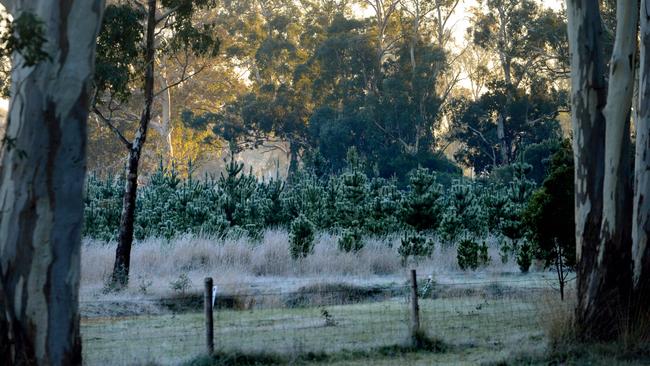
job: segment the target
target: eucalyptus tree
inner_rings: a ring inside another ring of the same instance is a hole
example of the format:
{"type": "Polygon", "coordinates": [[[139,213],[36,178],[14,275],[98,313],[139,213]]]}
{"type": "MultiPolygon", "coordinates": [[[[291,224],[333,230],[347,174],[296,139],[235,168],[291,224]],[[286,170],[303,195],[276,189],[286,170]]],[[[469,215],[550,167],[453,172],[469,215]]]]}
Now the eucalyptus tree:
{"type": "Polygon", "coordinates": [[[130,255],[134,232],[136,198],[140,160],[151,122],[155,96],[165,93],[172,87],[180,84],[202,71],[203,67],[189,64],[190,55],[199,56],[216,56],[219,48],[219,43],[210,24],[197,22],[194,16],[197,10],[215,4],[210,0],[147,0],[146,3],[127,1],[109,5],[106,11],[107,19],[98,38],[98,72],[95,79],[96,89],[93,113],[111,129],[128,152],[125,173],[125,183],[116,257],[111,282],[113,288],[119,289],[127,285],[130,265],[130,255]],[[157,81],[155,70],[156,58],[171,55],[176,57],[180,54],[186,60],[179,79],[171,83],[167,80],[157,81]],[[138,122],[131,139],[117,127],[114,114],[124,113],[124,119],[138,122]],[[141,110],[139,114],[125,113],[121,106],[132,98],[134,89],[141,93],[141,110]]]}
{"type": "Polygon", "coordinates": [[[12,16],[11,26],[2,38],[2,54],[11,58],[10,106],[0,159],[0,192],[2,213],[0,217],[0,365],[81,365],[81,341],[79,329],[78,299],[80,264],[81,231],[83,220],[83,188],[85,175],[86,129],[95,56],[95,38],[99,30],[104,4],[102,0],[85,0],[58,2],[43,0],[2,0],[2,4],[12,16]]]}
{"type": "Polygon", "coordinates": [[[573,145],[575,161],[575,223],[578,301],[576,311],[576,320],[579,332],[587,340],[611,340],[621,336],[621,331],[637,332],[642,336],[650,333],[644,318],[650,310],[650,251],[647,246],[649,211],[646,198],[650,191],[648,172],[648,146],[650,87],[648,56],[650,40],[648,0],[639,2],[618,1],[616,7],[616,28],[608,76],[604,54],[607,39],[604,34],[599,1],[595,0],[567,0],[569,42],[571,53],[571,61],[573,145]],[[640,24],[639,106],[635,120],[637,134],[634,174],[629,170],[632,165],[630,127],[634,90],[639,20],[640,24]]]}
{"type": "MultiPolygon", "coordinates": [[[[541,77],[541,70],[562,68],[566,58],[562,58],[564,41],[563,30],[565,26],[561,15],[550,9],[546,9],[533,0],[487,0],[481,2],[473,11],[470,30],[475,45],[495,54],[499,64],[492,87],[494,92],[502,94],[504,99],[497,111],[496,131],[499,143],[500,164],[509,164],[515,156],[513,148],[513,134],[509,132],[510,119],[515,117],[507,107],[514,102],[519,90],[527,88],[541,77]]],[[[553,83],[555,76],[549,80],[552,87],[557,88],[553,83]]]]}

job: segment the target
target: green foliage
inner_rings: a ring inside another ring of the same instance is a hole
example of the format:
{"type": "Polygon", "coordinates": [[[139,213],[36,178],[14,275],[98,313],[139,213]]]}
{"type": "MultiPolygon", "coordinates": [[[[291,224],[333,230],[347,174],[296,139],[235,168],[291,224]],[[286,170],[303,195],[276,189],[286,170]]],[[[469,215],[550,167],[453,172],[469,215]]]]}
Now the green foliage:
{"type": "Polygon", "coordinates": [[[565,142],[560,149],[553,155],[550,165],[550,172],[544,181],[542,186],[533,193],[524,212],[524,221],[528,229],[527,237],[535,246],[536,256],[544,260],[547,267],[559,263],[571,268],[575,263],[574,202],[574,174],[572,150],[569,143],[565,142]]]}
{"type": "Polygon", "coordinates": [[[180,234],[189,233],[202,233],[216,235],[222,235],[231,224],[225,214],[223,206],[213,204],[225,199],[215,187],[215,182],[210,179],[198,181],[191,178],[184,180],[179,178],[173,165],[168,171],[161,163],[159,168],[151,177],[148,184],[140,189],[136,206],[135,237],[140,240],[149,237],[157,237],[171,238],[180,234]]]}
{"type": "MultiPolygon", "coordinates": [[[[161,165],[139,190],[136,205],[135,235],[138,240],[150,237],[170,238],[187,233],[201,233],[218,236],[244,234],[256,239],[265,227],[283,227],[292,231],[297,258],[311,252],[309,239],[318,230],[339,232],[338,248],[350,252],[361,250],[364,237],[406,232],[398,251],[404,259],[426,257],[432,254],[433,242],[424,237],[437,237],[447,246],[462,240],[459,251],[468,268],[490,262],[486,244],[478,245],[488,233],[503,236],[502,259],[516,258],[519,251],[518,244],[534,224],[522,220],[521,216],[528,202],[532,185],[526,180],[516,180],[507,185],[488,184],[479,181],[457,180],[449,188],[436,183],[435,176],[426,169],[418,169],[412,172],[409,185],[403,190],[398,188],[395,181],[381,178],[368,179],[359,160],[351,159],[349,168],[341,175],[320,178],[309,171],[299,171],[288,185],[278,179],[258,180],[240,163],[230,159],[218,179],[207,176],[200,180],[190,177],[181,180],[174,166],[168,169],[161,165]]],[[[123,182],[118,178],[99,179],[91,175],[87,182],[84,235],[103,240],[115,239],[119,222],[123,182]]]]}
{"type": "Polygon", "coordinates": [[[404,221],[418,231],[425,230],[435,230],[438,226],[442,208],[440,200],[442,189],[436,182],[435,175],[431,173],[425,168],[421,168],[413,171],[409,177],[409,190],[404,199],[402,215],[404,221]]]}
{"type": "Polygon", "coordinates": [[[137,67],[133,67],[142,53],[141,45],[144,37],[144,29],[141,23],[145,17],[144,8],[135,7],[125,4],[110,4],[105,8],[101,29],[97,39],[95,86],[98,90],[111,92],[117,100],[126,101],[130,95],[130,82],[137,77],[136,73],[137,67]]]}
{"type": "Polygon", "coordinates": [[[458,245],[457,252],[457,262],[459,266],[463,271],[468,269],[475,270],[479,267],[479,245],[476,241],[469,239],[465,239],[460,241],[458,245]]]}
{"type": "MultiPolygon", "coordinates": [[[[98,93],[110,93],[109,99],[124,102],[130,97],[134,84],[143,78],[145,58],[144,33],[146,29],[146,12],[143,6],[134,2],[123,2],[115,4],[108,4],[105,11],[101,29],[97,39],[96,54],[95,87],[98,93]]],[[[182,53],[199,57],[216,57],[221,43],[215,32],[214,24],[195,20],[197,11],[213,7],[217,4],[211,0],[165,0],[160,3],[159,11],[166,16],[158,20],[165,26],[165,36],[157,38],[155,53],[159,55],[175,55],[182,53]]],[[[101,103],[103,98],[95,98],[95,103],[101,103]]]]}
{"type": "Polygon", "coordinates": [[[6,97],[10,97],[11,62],[11,58],[14,53],[20,55],[20,58],[13,59],[21,61],[13,68],[34,66],[41,62],[51,58],[44,46],[46,45],[47,39],[45,38],[46,32],[43,21],[33,13],[28,11],[22,11],[13,21],[0,13],[0,96],[6,97]]]}
{"type": "Polygon", "coordinates": [[[531,245],[525,240],[522,245],[517,249],[516,261],[522,273],[527,273],[532,263],[533,255],[533,251],[531,245]]]}
{"type": "Polygon", "coordinates": [[[491,257],[489,256],[487,243],[484,240],[483,243],[479,246],[478,255],[478,262],[483,265],[488,265],[491,261],[491,257]]]}
{"type": "Polygon", "coordinates": [[[315,231],[314,225],[302,214],[291,223],[290,230],[290,251],[292,258],[297,259],[306,257],[313,251],[315,231]]]}
{"type": "Polygon", "coordinates": [[[434,248],[434,242],[432,239],[428,239],[424,236],[418,233],[405,233],[403,238],[401,240],[401,244],[398,250],[404,264],[410,256],[415,259],[425,257],[429,258],[432,256],[434,248]]]}
{"type": "Polygon", "coordinates": [[[108,241],[116,239],[122,206],[122,200],[124,183],[122,179],[110,176],[101,181],[97,176],[90,174],[86,184],[86,193],[84,197],[84,235],[97,239],[108,241]]]}
{"type": "Polygon", "coordinates": [[[357,228],[349,228],[343,230],[341,236],[338,241],[338,246],[339,250],[346,252],[356,252],[362,249],[364,245],[361,230],[357,228]]]}
{"type": "Polygon", "coordinates": [[[6,30],[0,37],[0,42],[3,52],[9,55],[14,52],[19,53],[22,57],[22,67],[28,67],[33,66],[43,61],[50,59],[51,56],[43,49],[47,41],[45,37],[45,29],[43,21],[34,14],[28,11],[22,11],[18,17],[11,22],[6,19],[2,20],[9,26],[6,30]]]}

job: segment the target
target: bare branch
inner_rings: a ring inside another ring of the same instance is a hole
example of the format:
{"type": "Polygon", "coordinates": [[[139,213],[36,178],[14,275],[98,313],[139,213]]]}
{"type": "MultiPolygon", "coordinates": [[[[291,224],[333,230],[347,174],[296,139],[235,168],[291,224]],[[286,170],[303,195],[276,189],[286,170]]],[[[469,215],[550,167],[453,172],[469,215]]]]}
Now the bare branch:
{"type": "Polygon", "coordinates": [[[160,15],[160,17],[156,18],[156,24],[158,24],[163,20],[167,19],[171,15],[179,9],[179,6],[177,6],[167,10],[166,12],[160,15]]]}
{"type": "Polygon", "coordinates": [[[113,131],[121,142],[126,146],[126,148],[130,150],[132,147],[132,145],[119,130],[116,126],[114,126],[109,118],[105,117],[97,107],[93,107],[93,113],[113,131]]]}
{"type": "Polygon", "coordinates": [[[190,74],[184,76],[180,79],[174,83],[170,84],[166,87],[155,93],[154,97],[155,97],[172,88],[190,79],[198,74],[203,71],[206,67],[207,66],[203,65],[196,71],[190,74]]]}

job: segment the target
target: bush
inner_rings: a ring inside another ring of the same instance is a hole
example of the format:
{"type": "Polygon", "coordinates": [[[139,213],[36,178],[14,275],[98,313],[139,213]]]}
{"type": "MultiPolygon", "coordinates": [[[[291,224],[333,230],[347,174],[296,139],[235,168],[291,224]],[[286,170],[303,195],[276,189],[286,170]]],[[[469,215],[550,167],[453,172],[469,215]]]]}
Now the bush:
{"type": "Polygon", "coordinates": [[[301,214],[291,223],[289,238],[290,242],[290,252],[293,259],[305,258],[308,255],[313,251],[315,230],[314,225],[305,216],[301,214]]]}
{"type": "Polygon", "coordinates": [[[488,253],[488,245],[484,242],[480,245],[476,242],[469,239],[464,239],[459,244],[457,250],[457,260],[459,267],[463,270],[472,269],[470,270],[475,270],[481,266],[488,265],[491,259],[488,253]]]}
{"type": "Polygon", "coordinates": [[[175,292],[181,295],[185,295],[185,294],[191,287],[191,281],[186,273],[181,273],[177,279],[173,281],[170,282],[170,288],[175,292]]]}
{"type": "Polygon", "coordinates": [[[476,270],[479,265],[479,244],[472,240],[468,239],[460,240],[457,250],[457,260],[459,267],[463,270],[471,269],[472,270],[476,270]]]}
{"type": "Polygon", "coordinates": [[[403,263],[407,263],[408,257],[418,258],[419,257],[426,257],[430,258],[433,253],[434,245],[433,241],[416,232],[411,234],[405,233],[404,237],[401,240],[401,244],[398,250],[398,252],[402,258],[403,263]]]}
{"type": "Polygon", "coordinates": [[[360,230],[356,228],[349,229],[344,229],[341,236],[338,241],[338,246],[341,251],[349,252],[353,251],[356,252],[362,249],[363,245],[362,234],[360,230]]]}
{"type": "Polygon", "coordinates": [[[480,265],[486,265],[490,263],[491,262],[491,258],[489,255],[488,251],[488,247],[485,241],[483,241],[483,242],[479,247],[478,256],[478,260],[480,265]]]}
{"type": "Polygon", "coordinates": [[[519,248],[518,247],[516,261],[522,273],[526,273],[528,272],[532,262],[533,257],[533,253],[531,245],[525,240],[519,248]]]}

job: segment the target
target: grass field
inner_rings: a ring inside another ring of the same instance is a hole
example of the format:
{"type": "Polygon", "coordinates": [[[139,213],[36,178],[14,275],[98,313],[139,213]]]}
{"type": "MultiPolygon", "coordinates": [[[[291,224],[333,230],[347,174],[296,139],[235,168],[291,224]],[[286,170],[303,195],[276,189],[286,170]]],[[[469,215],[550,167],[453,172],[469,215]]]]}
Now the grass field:
{"type": "Polygon", "coordinates": [[[183,237],[168,241],[153,239],[134,245],[133,270],[128,289],[119,293],[107,293],[102,289],[112,267],[114,245],[86,240],[82,252],[81,315],[84,363],[90,365],[135,365],[150,364],[173,365],[193,361],[196,366],[250,364],[404,365],[548,365],[643,365],[643,362],[619,360],[617,355],[600,357],[588,352],[575,352],[548,361],[548,336],[570,323],[572,304],[560,302],[558,293],[553,290],[554,275],[535,266],[529,274],[520,274],[512,260],[501,263],[496,240],[489,239],[491,264],[477,271],[459,271],[454,250],[438,245],[432,258],[403,266],[396,252],[398,237],[372,240],[358,253],[344,253],[336,250],[335,237],[324,233],[318,237],[314,254],[302,261],[294,261],[289,257],[286,231],[268,230],[259,243],[250,243],[243,239],[219,239],[183,237]],[[420,299],[421,328],[431,337],[446,345],[444,353],[410,349],[410,311],[408,275],[409,268],[417,268],[421,282],[432,276],[434,287],[420,299]],[[213,277],[219,288],[215,318],[215,341],[218,353],[225,356],[217,361],[206,359],[201,290],[205,276],[213,277]],[[189,285],[180,293],[170,286],[181,275],[187,275],[189,285]]]}
{"type": "MultiPolygon", "coordinates": [[[[409,339],[409,304],[404,296],[383,301],[357,304],[305,307],[281,307],[237,310],[231,309],[216,309],[215,314],[215,340],[218,350],[225,352],[241,352],[247,354],[270,352],[289,355],[312,353],[339,353],[343,351],[359,351],[377,349],[388,346],[407,344],[409,339]]],[[[543,348],[545,344],[540,321],[543,311],[533,298],[474,296],[420,300],[421,325],[428,335],[452,346],[452,352],[434,356],[442,363],[445,359],[454,364],[464,360],[469,364],[504,358],[512,347],[543,348]]],[[[175,364],[201,354],[204,350],[204,318],[201,312],[142,316],[103,318],[89,318],[82,321],[82,333],[84,340],[84,358],[87,364],[132,364],[152,362],[166,364],[175,364]]],[[[418,359],[423,357],[431,363],[432,354],[401,354],[401,363],[418,364],[418,359]]]]}

